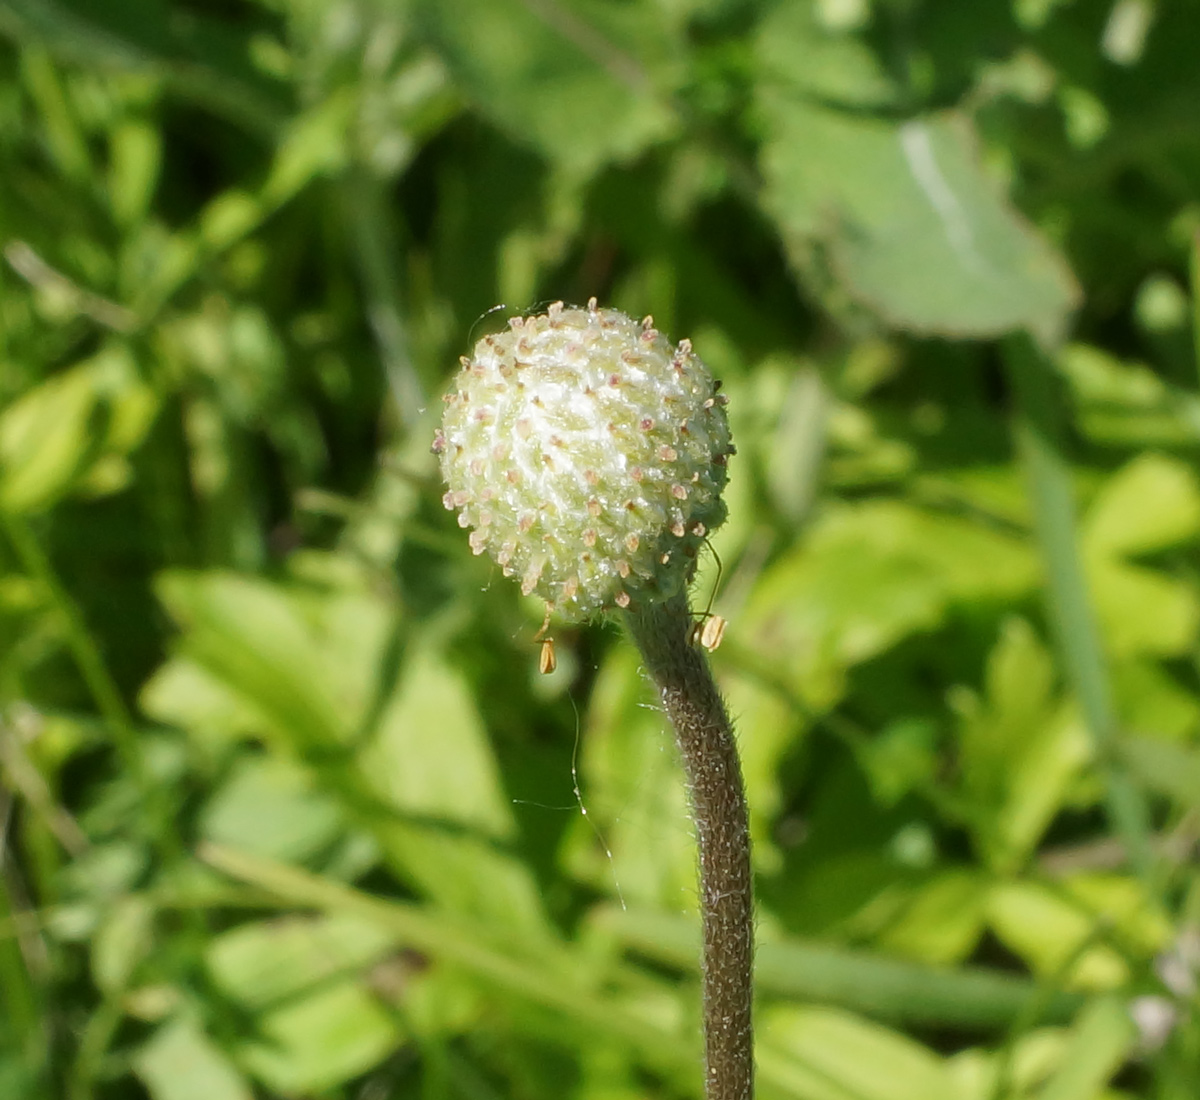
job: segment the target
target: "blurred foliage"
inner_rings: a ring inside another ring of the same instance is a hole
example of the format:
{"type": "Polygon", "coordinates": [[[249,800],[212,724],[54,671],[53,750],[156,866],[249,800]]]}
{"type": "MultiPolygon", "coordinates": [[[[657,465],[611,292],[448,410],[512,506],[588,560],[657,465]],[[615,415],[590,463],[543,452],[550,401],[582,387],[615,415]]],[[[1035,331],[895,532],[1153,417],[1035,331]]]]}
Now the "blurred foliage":
{"type": "Polygon", "coordinates": [[[558,634],[558,671],[537,676],[538,609],[472,554],[443,509],[428,444],[455,358],[514,312],[595,295],[693,341],[726,384],[737,441],[729,513],[695,594],[730,621],[714,663],[738,722],[757,843],[761,1094],[764,1100],[1192,1100],[1199,1079],[1200,563],[1200,287],[1200,3],[1187,0],[228,0],[0,0],[0,1097],[117,1100],[660,1098],[700,1095],[693,846],[675,754],[630,649],[610,623],[558,634]]]}

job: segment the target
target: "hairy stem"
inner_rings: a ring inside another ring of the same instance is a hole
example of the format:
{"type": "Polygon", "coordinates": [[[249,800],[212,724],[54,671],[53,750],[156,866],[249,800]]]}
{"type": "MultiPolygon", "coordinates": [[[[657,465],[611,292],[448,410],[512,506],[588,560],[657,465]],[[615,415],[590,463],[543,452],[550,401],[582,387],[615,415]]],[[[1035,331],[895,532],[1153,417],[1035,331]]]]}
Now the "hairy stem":
{"type": "Polygon", "coordinates": [[[685,595],[631,611],[625,616],[673,726],[686,774],[699,847],[699,888],[703,934],[703,986],[707,1100],[751,1100],[753,1093],[752,975],[753,938],[752,890],[747,805],[732,727],[702,652],[690,642],[691,620],[685,595]]]}

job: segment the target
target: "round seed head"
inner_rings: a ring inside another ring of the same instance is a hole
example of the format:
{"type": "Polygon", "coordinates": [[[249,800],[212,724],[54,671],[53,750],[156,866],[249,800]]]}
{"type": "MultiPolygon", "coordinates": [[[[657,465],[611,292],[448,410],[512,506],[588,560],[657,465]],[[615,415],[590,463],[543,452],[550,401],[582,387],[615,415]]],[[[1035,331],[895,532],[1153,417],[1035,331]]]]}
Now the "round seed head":
{"type": "Polygon", "coordinates": [[[620,311],[597,308],[594,298],[585,310],[554,303],[545,314],[511,320],[508,331],[482,339],[463,365],[447,398],[444,419],[433,444],[448,489],[442,500],[472,532],[469,543],[475,553],[489,552],[503,570],[568,620],[579,620],[599,611],[673,596],[691,580],[700,544],[726,518],[721,493],[727,479],[726,460],[734,451],[719,385],[685,339],[675,347],[646,319],[639,323],[620,311]]]}

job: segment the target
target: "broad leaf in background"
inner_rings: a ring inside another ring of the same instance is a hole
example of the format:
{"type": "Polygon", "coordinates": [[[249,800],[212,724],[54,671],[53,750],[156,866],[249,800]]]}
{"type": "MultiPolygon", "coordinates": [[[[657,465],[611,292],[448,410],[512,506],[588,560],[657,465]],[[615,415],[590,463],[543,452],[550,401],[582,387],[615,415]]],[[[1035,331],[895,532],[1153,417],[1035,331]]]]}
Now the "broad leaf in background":
{"type": "Polygon", "coordinates": [[[0,413],[0,506],[15,512],[40,511],[73,490],[92,495],[119,491],[133,475],[126,456],[140,445],[159,410],[155,393],[138,378],[137,366],[126,348],[115,345],[43,382],[0,413]]]}
{"type": "Polygon", "coordinates": [[[1180,656],[1193,648],[1200,623],[1200,596],[1193,581],[1127,560],[1164,551],[1195,537],[1200,527],[1200,489],[1193,473],[1181,462],[1148,452],[1121,469],[1101,488],[1086,516],[1082,532],[1082,547],[1098,613],[1110,651],[1116,657],[1147,655],[1162,657],[1180,656]]]}
{"type": "Polygon", "coordinates": [[[1024,327],[1053,338],[1063,332],[1068,314],[1078,302],[1078,290],[1063,260],[1001,196],[979,163],[976,140],[965,117],[954,114],[914,118],[900,123],[833,110],[765,85],[757,100],[765,136],[761,158],[766,185],[763,203],[776,222],[798,272],[805,272],[813,249],[824,249],[829,268],[851,298],[877,312],[887,323],[919,333],[981,338],[1024,327]]]}
{"type": "Polygon", "coordinates": [[[1169,926],[1160,908],[1148,896],[1144,886],[1130,877],[1080,873],[1060,883],[1025,881],[1000,882],[992,888],[988,902],[988,924],[999,939],[1029,964],[1034,973],[1059,985],[1085,990],[1112,990],[1129,981],[1133,964],[1145,965],[1168,945],[1169,926]]]}
{"type": "Polygon", "coordinates": [[[1186,997],[1197,907],[1193,822],[1200,800],[1197,319],[1199,315],[1196,6],[1108,0],[874,3],[870,0],[134,0],[0,0],[0,958],[0,1097],[136,1100],[509,1096],[530,1100],[656,1100],[701,1095],[693,841],[674,746],[631,651],[604,625],[558,632],[559,671],[539,678],[530,641],[541,615],[475,557],[441,504],[428,449],[439,389],[502,302],[604,299],[687,337],[726,384],[739,454],[730,471],[729,518],[701,562],[696,611],[714,588],[727,639],[713,657],[739,731],[756,843],[761,1096],[775,1100],[1193,1100],[1200,1019],[1186,997]],[[985,339],[1016,327],[1060,334],[1069,316],[1074,344],[1045,356],[1062,374],[1063,467],[1082,500],[1077,542],[1100,630],[1062,638],[1044,602],[1035,516],[1013,445],[1010,390],[985,339]],[[1106,652],[1086,683],[1093,712],[1110,695],[1111,740],[1098,754],[1082,737],[1073,671],[1088,640],[1106,652]],[[1129,865],[1141,839],[1104,806],[1108,778],[1148,802],[1145,867],[1129,865]]]}
{"type": "Polygon", "coordinates": [[[164,1024],[134,1056],[134,1068],[154,1100],[252,1100],[253,1091],[231,1061],[205,1034],[194,1020],[181,1017],[164,1024]]]}
{"type": "MultiPolygon", "coordinates": [[[[834,26],[838,14],[834,5],[802,2],[788,3],[775,3],[759,24],[753,41],[758,81],[819,102],[854,108],[882,108],[895,106],[900,96],[900,90],[864,38],[854,32],[858,26],[834,26]]],[[[854,15],[852,5],[845,5],[844,13],[854,15]]]]}
{"type": "Polygon", "coordinates": [[[753,600],[734,626],[739,639],[754,649],[767,668],[781,669],[815,708],[826,705],[840,694],[847,668],[880,654],[911,634],[938,626],[953,601],[974,599],[986,591],[1011,598],[1027,593],[1036,583],[1036,567],[1029,549],[1011,536],[979,523],[897,502],[881,501],[829,506],[811,527],[805,540],[771,566],[756,587],[753,600]]]}
{"type": "Polygon", "coordinates": [[[941,1100],[955,1100],[952,1084],[939,1058],[928,1049],[895,1032],[843,1012],[818,1008],[779,1008],[764,1014],[760,1025],[762,1034],[759,1062],[788,1087],[786,1094],[803,1100],[941,1100]]]}
{"type": "Polygon", "coordinates": [[[673,50],[661,15],[653,5],[611,5],[560,0],[420,0],[419,17],[468,95],[484,114],[520,141],[527,142],[567,173],[586,177],[609,161],[630,161],[651,143],[666,138],[678,125],[666,95],[673,50]]]}
{"type": "Polygon", "coordinates": [[[987,866],[1000,873],[1013,873],[1028,857],[1059,808],[1069,786],[1091,755],[1090,744],[1076,708],[1057,694],[1050,654],[1024,620],[1009,619],[988,659],[984,698],[962,687],[951,694],[950,703],[959,714],[959,755],[965,805],[970,815],[968,822],[987,866]]]}
{"type": "Polygon", "coordinates": [[[516,835],[511,803],[506,799],[494,755],[475,701],[462,677],[418,638],[393,693],[383,709],[376,730],[358,755],[358,765],[368,784],[395,813],[395,821],[380,820],[378,841],[404,875],[411,878],[427,896],[448,909],[481,917],[498,927],[518,927],[533,940],[551,934],[535,881],[528,866],[509,849],[516,835]]]}
{"type": "Polygon", "coordinates": [[[330,916],[244,924],[212,940],[207,955],[209,972],[222,993],[234,999],[246,1011],[256,1014],[256,1028],[266,1041],[244,1042],[241,1059],[268,1085],[285,1093],[326,1088],[362,1073],[402,1041],[396,1021],[372,995],[366,982],[368,968],[381,962],[393,948],[396,939],[375,924],[348,915],[330,916]]]}

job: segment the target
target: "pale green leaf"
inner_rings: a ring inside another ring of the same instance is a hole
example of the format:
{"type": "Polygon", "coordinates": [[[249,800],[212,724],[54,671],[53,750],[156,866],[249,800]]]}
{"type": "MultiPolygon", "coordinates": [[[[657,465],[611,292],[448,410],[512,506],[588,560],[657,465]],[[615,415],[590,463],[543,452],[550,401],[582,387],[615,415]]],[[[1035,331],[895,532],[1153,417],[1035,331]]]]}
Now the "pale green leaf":
{"type": "Polygon", "coordinates": [[[1113,558],[1094,556],[1085,563],[1096,612],[1110,653],[1116,658],[1142,655],[1179,656],[1191,650],[1200,626],[1200,597],[1194,584],[1157,570],[1129,564],[1113,558]]]}
{"type": "Polygon", "coordinates": [[[383,849],[423,890],[449,909],[482,916],[499,923],[526,927],[531,933],[546,931],[538,887],[528,867],[501,846],[514,835],[514,822],[488,736],[466,683],[433,649],[418,645],[381,717],[374,737],[359,756],[359,765],[370,786],[407,821],[386,824],[378,834],[383,849]]]}
{"type": "Polygon", "coordinates": [[[262,712],[219,677],[185,656],[175,656],[161,666],[144,685],[139,696],[139,705],[146,715],[160,722],[186,729],[191,736],[208,745],[219,746],[239,737],[265,735],[273,729],[270,721],[262,712]]]}
{"type": "Polygon", "coordinates": [[[194,1022],[186,1018],[177,1018],[161,1027],[134,1055],[132,1066],[153,1100],[253,1100],[252,1090],[231,1062],[194,1022]]]}
{"type": "Polygon", "coordinates": [[[352,89],[346,88],[329,95],[289,124],[281,142],[269,175],[262,191],[264,201],[270,205],[281,204],[291,198],[314,178],[335,174],[343,168],[349,158],[348,137],[356,101],[352,89]]]}
{"type": "Polygon", "coordinates": [[[1080,1015],[1067,1040],[1061,1063],[1053,1076],[1036,1095],[1036,1100],[1093,1100],[1122,1065],[1131,1052],[1136,1035],[1133,1021],[1124,1002],[1107,996],[1092,1003],[1080,1015]]]}
{"type": "Polygon", "coordinates": [[[1200,398],[1189,391],[1170,385],[1145,364],[1123,362],[1103,349],[1090,345],[1074,344],[1062,349],[1057,362],[1073,392],[1078,408],[1078,423],[1085,435],[1096,442],[1112,446],[1193,446],[1200,437],[1200,398]]]}
{"type": "Polygon", "coordinates": [[[414,816],[432,818],[485,833],[498,839],[513,835],[512,808],[506,798],[487,734],[466,683],[432,648],[418,645],[379,721],[376,734],[361,756],[361,765],[390,804],[414,816]]]}
{"type": "Polygon", "coordinates": [[[1142,782],[1154,790],[1172,799],[1185,808],[1200,805],[1200,752],[1193,748],[1178,745],[1151,738],[1123,738],[1119,749],[1121,757],[1142,782]]]}
{"type": "Polygon", "coordinates": [[[162,140],[157,128],[143,121],[130,118],[115,127],[110,136],[110,164],[108,184],[109,200],[115,220],[121,225],[130,226],[143,219],[152,200],[161,167],[162,155],[162,140]]]}
{"type": "Polygon", "coordinates": [[[1159,454],[1145,453],[1132,460],[1106,482],[1089,507],[1082,533],[1084,553],[1096,555],[1137,555],[1155,552],[1193,538],[1200,529],[1200,486],[1190,468],[1184,462],[1159,454]]]}
{"type": "Polygon", "coordinates": [[[822,25],[812,3],[781,3],[774,6],[760,23],[754,42],[758,79],[764,83],[776,83],[780,88],[823,102],[841,106],[878,107],[895,105],[899,94],[894,82],[864,40],[855,35],[833,31],[822,25]]]}
{"type": "Polygon", "coordinates": [[[956,1100],[951,1081],[941,1060],[924,1046],[882,1026],[838,1010],[814,1008],[774,1008],[760,1014],[759,1062],[799,1100],[956,1100]]]}
{"type": "Polygon", "coordinates": [[[1183,739],[1200,725],[1200,700],[1154,659],[1135,659],[1115,663],[1111,671],[1117,705],[1125,726],[1132,733],[1150,735],[1157,738],[1183,739]]]}
{"type": "Polygon", "coordinates": [[[772,666],[789,668],[818,700],[835,691],[844,668],[882,653],[908,635],[937,626],[952,602],[1017,595],[1032,589],[1038,577],[1031,551],[1017,540],[978,523],[888,500],[854,505],[833,505],[824,510],[801,544],[781,557],[757,584],[747,609],[731,626],[740,642],[753,648],[772,666]]]}
{"type": "Polygon", "coordinates": [[[766,206],[779,227],[794,263],[802,272],[815,245],[824,245],[834,274],[851,296],[878,312],[889,323],[923,333],[985,337],[1024,327],[1050,334],[1060,332],[1079,295],[1066,264],[1007,201],[980,167],[975,137],[967,118],[953,114],[915,118],[901,123],[831,109],[767,87],[760,92],[759,105],[766,132],[762,155],[766,206]]]}
{"type": "Polygon", "coordinates": [[[264,1041],[245,1045],[241,1055],[248,1068],[270,1088],[286,1094],[311,1093],[331,1087],[368,1071],[400,1043],[401,1035],[394,1015],[386,1012],[374,998],[354,982],[342,982],[280,1008],[260,1018],[259,1023],[264,1041]]]}
{"type": "Polygon", "coordinates": [[[294,916],[282,919],[242,924],[213,938],[205,956],[211,977],[223,992],[249,1008],[257,1010],[286,1001],[330,979],[354,975],[386,955],[393,947],[397,938],[382,926],[356,915],[336,913],[327,916],[311,917],[294,916]]]}
{"type": "Polygon", "coordinates": [[[184,628],[181,651],[253,708],[284,743],[315,747],[348,742],[357,731],[371,701],[390,617],[388,605],[362,592],[328,593],[284,586],[227,573],[190,574],[176,571],[159,578],[158,594],[184,628]]]}
{"type": "Polygon", "coordinates": [[[97,444],[93,423],[100,397],[95,371],[87,364],[82,364],[50,378],[26,392],[0,413],[0,506],[15,512],[35,511],[45,507],[67,492],[82,473],[87,459],[97,444]]]}
{"type": "Polygon", "coordinates": [[[344,828],[344,817],[338,805],[316,789],[311,773],[282,757],[249,757],[241,758],[229,777],[208,802],[200,816],[200,833],[206,839],[240,848],[251,853],[286,861],[301,861],[319,853],[333,842],[344,828]]]}
{"type": "Polygon", "coordinates": [[[946,964],[960,962],[972,951],[984,927],[986,886],[978,875],[963,870],[951,870],[937,874],[919,888],[898,918],[889,923],[875,943],[884,950],[926,962],[946,964]]]}
{"type": "Polygon", "coordinates": [[[93,978],[98,988],[111,995],[124,989],[137,966],[154,948],[153,931],[154,909],[144,897],[131,895],[116,902],[108,912],[92,938],[91,967],[93,978]]]}
{"type": "Polygon", "coordinates": [[[988,900],[988,921],[1000,940],[1025,960],[1037,974],[1076,989],[1105,990],[1120,987],[1129,977],[1129,963],[1106,940],[1109,928],[1115,929],[1121,944],[1137,949],[1148,957],[1165,947],[1170,926],[1159,908],[1148,898],[1144,887],[1134,880],[1116,875],[1080,874],[1063,883],[1059,890],[1034,882],[1000,883],[993,887],[988,900]]]}

